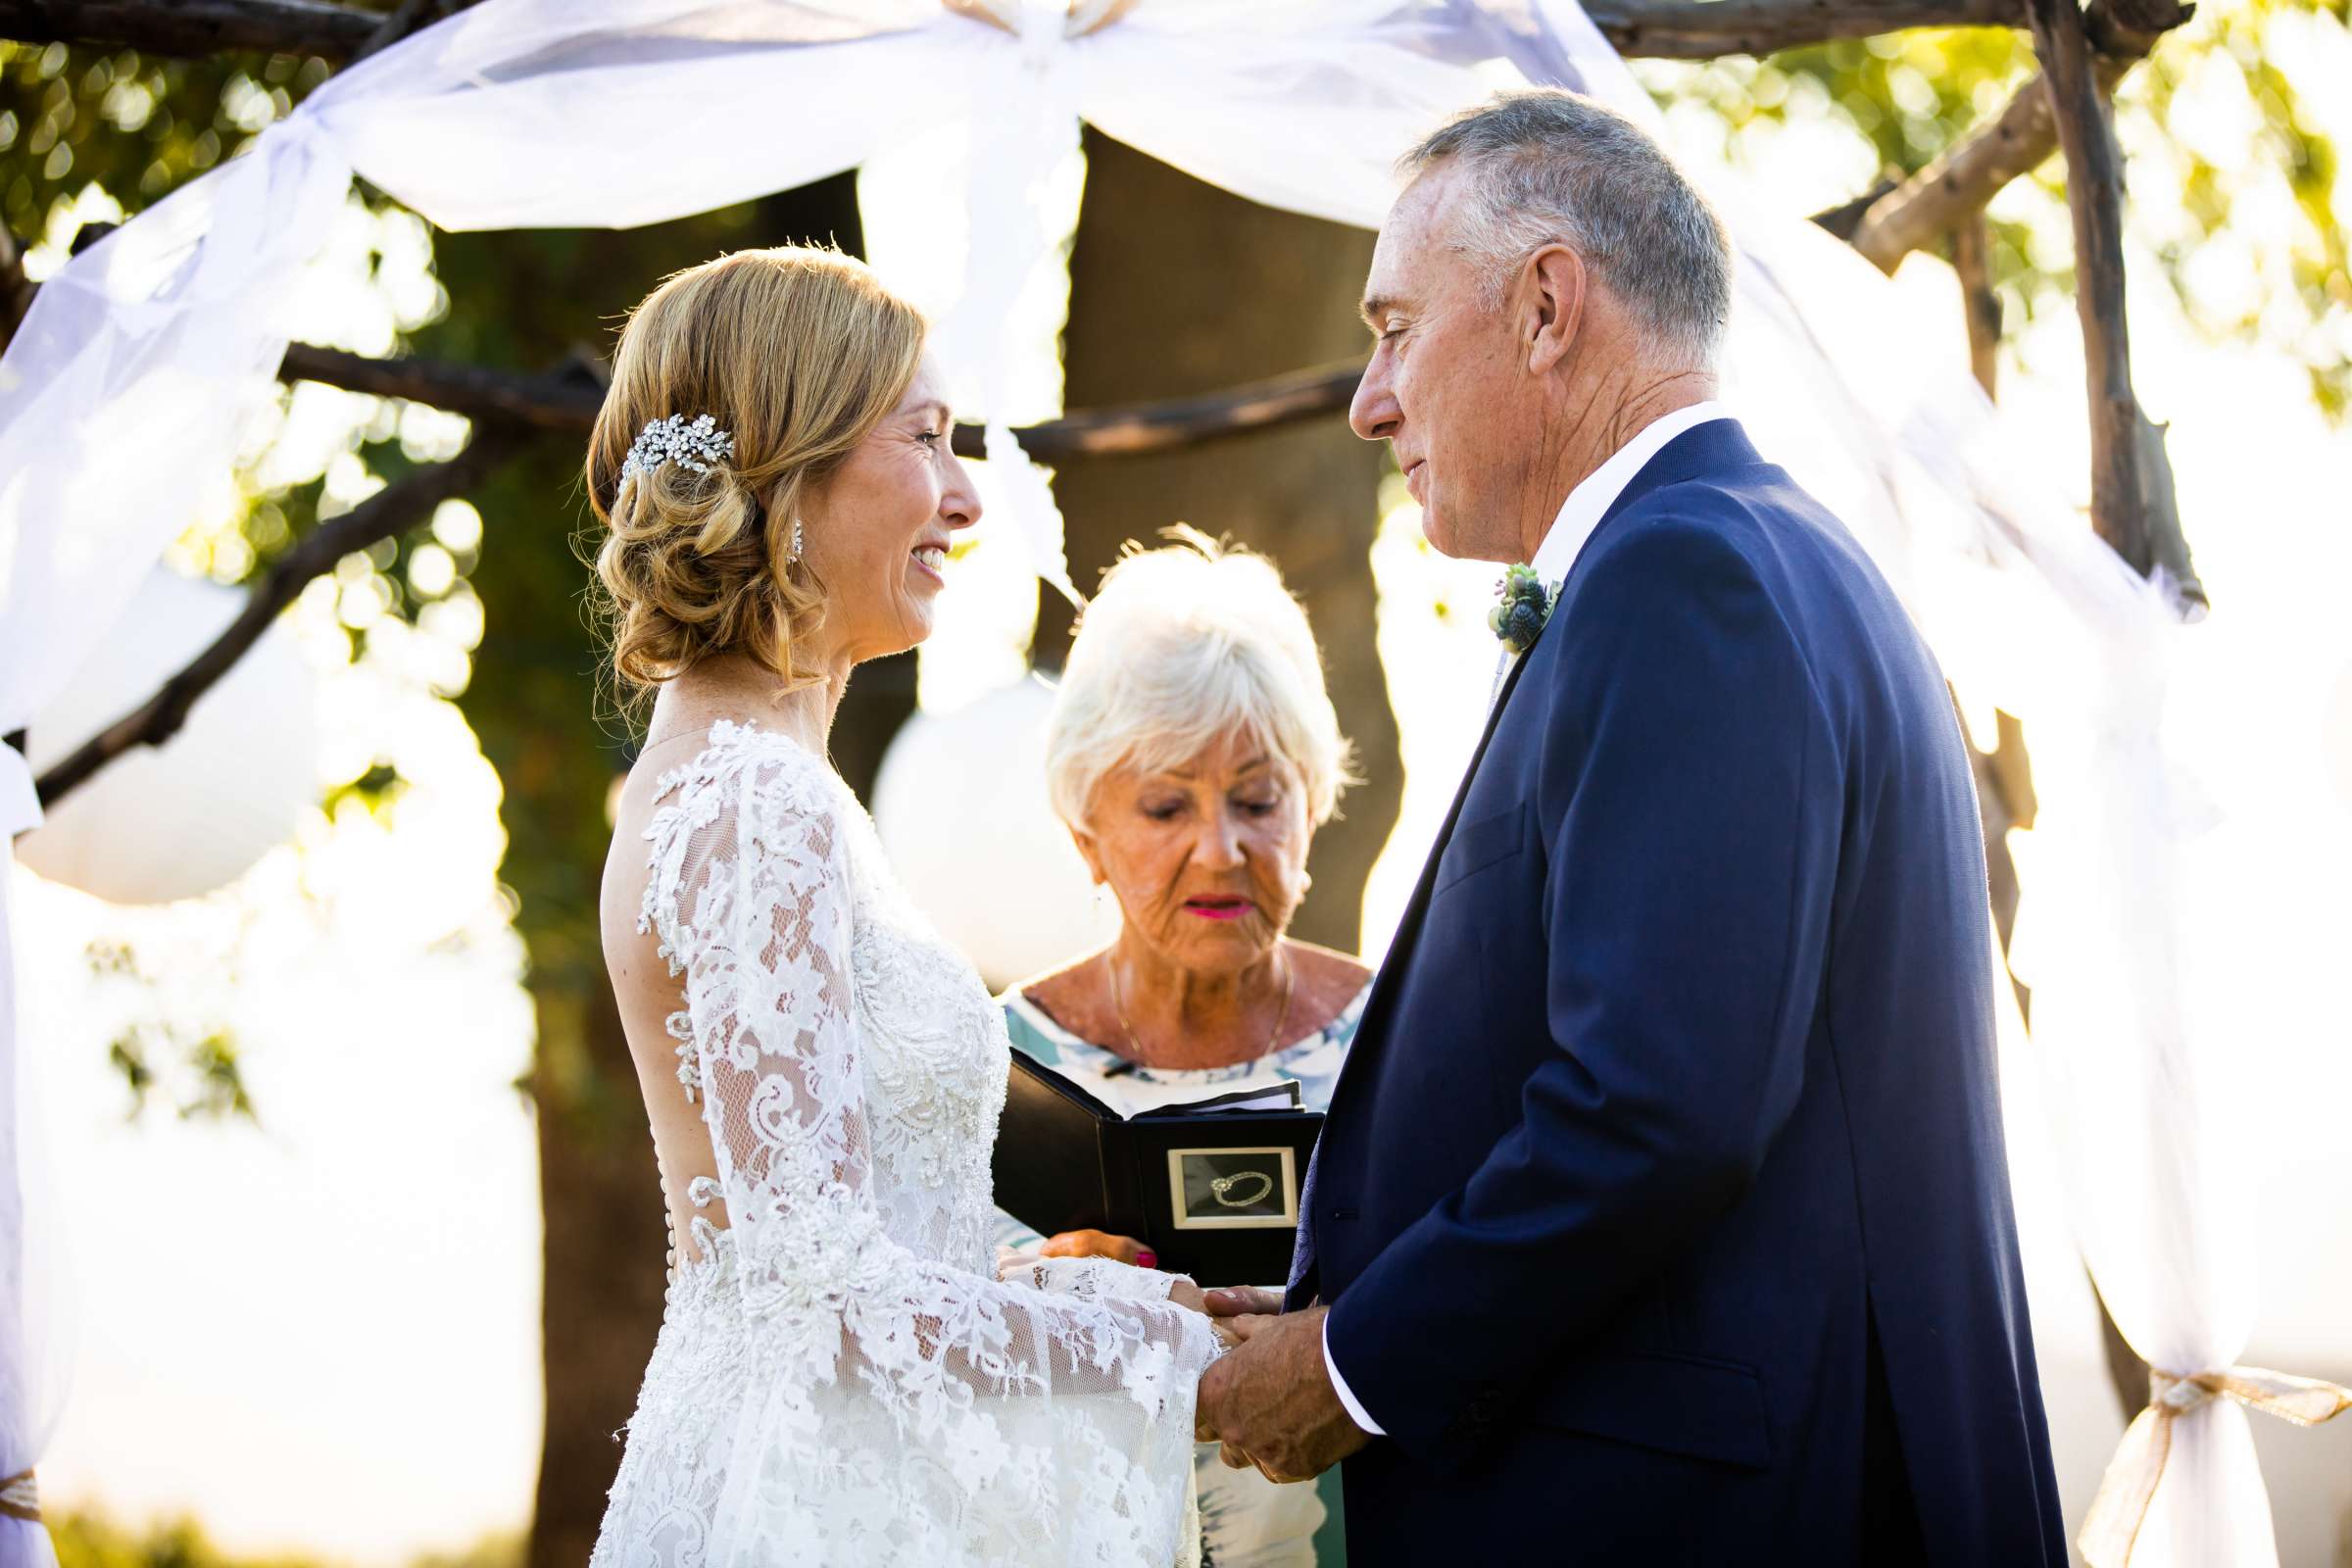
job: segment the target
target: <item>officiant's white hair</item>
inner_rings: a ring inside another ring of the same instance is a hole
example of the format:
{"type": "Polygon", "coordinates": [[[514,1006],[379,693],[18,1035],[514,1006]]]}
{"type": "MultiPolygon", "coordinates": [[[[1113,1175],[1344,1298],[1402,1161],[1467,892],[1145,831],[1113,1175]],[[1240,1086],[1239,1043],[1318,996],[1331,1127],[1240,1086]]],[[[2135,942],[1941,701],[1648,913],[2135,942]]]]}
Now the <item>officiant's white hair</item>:
{"type": "Polygon", "coordinates": [[[1105,775],[1125,765],[1149,772],[1180,767],[1234,734],[1247,736],[1295,771],[1316,826],[1330,819],[1348,775],[1350,754],[1326,688],[1320,657],[1306,616],[1270,561],[1180,525],[1165,531],[1174,546],[1148,551],[1132,543],[1083,612],[1048,728],[1047,770],[1051,802],[1067,824],[1084,831],[1095,792],[1105,775]]]}
{"type": "Polygon", "coordinates": [[[1728,321],[1732,296],[1732,248],[1721,219],[1656,141],[1625,116],[1592,99],[1557,87],[1505,92],[1445,123],[1399,161],[1402,172],[1415,177],[1447,161],[1463,167],[1469,182],[1457,208],[1450,244],[1481,266],[1486,304],[1497,305],[1517,266],[1545,245],[1564,244],[1577,253],[1605,286],[1641,318],[1655,348],[1697,368],[1713,368],[1728,321]]]}

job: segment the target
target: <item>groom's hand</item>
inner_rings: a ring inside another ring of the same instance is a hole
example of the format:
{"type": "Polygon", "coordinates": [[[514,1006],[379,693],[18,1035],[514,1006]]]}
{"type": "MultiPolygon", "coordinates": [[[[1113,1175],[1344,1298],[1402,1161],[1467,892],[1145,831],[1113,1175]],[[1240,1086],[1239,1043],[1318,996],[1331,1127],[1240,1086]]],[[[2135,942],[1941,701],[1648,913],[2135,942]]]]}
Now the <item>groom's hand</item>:
{"type": "MultiPolygon", "coordinates": [[[[1347,1413],[1330,1382],[1322,1352],[1322,1323],[1328,1309],[1319,1306],[1289,1315],[1233,1315],[1225,1324],[1243,1343],[1211,1365],[1202,1378],[1198,1396],[1198,1437],[1223,1443],[1225,1462],[1238,1468],[1237,1451],[1275,1482],[1307,1481],[1371,1441],[1347,1413]]],[[[1211,1292],[1212,1311],[1217,1297],[1235,1297],[1240,1292],[1211,1292]]]]}

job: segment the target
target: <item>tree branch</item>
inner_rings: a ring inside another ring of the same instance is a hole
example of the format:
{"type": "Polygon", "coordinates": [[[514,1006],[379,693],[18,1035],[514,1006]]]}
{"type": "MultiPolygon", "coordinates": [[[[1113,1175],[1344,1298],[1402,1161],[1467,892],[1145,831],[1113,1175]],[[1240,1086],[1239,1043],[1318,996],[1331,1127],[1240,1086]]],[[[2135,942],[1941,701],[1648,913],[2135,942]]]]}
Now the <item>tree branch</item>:
{"type": "MultiPolygon", "coordinates": [[[[165,56],[203,56],[226,50],[257,50],[344,62],[363,57],[387,24],[387,14],[315,0],[179,0],[170,6],[126,0],[0,0],[0,36],[34,41],[61,39],[129,47],[165,56]]],[[[2020,0],[1857,0],[1836,5],[1821,0],[1594,0],[1588,13],[1614,46],[1627,55],[1690,59],[1775,50],[1917,26],[2017,25],[2023,21],[2020,0]]]]}
{"type": "Polygon", "coordinates": [[[387,20],[383,14],[318,0],[178,0],[169,5],[143,0],[0,0],[0,36],[28,41],[60,40],[130,47],[145,53],[173,57],[200,57],[225,51],[249,50],[291,55],[313,55],[339,63],[363,49],[387,20]]]}
{"type": "Polygon", "coordinates": [[[1899,181],[1891,177],[1883,177],[1860,195],[1842,204],[1813,214],[1809,220],[1839,239],[1852,243],[1866,215],[1876,203],[1898,187],[1899,181]]]}
{"type": "Polygon", "coordinates": [[[2150,54],[2164,33],[2185,24],[2195,14],[2196,5],[2180,0],[2090,0],[2082,14],[2090,50],[2099,56],[2136,60],[2150,54]]]}
{"type": "Polygon", "coordinates": [[[1952,263],[1961,286],[1972,371],[1988,398],[1996,395],[1997,358],[2002,326],[2002,308],[1992,281],[1990,225],[1982,210],[1962,221],[1952,232],[1952,263]]]}
{"type": "Polygon", "coordinates": [[[486,422],[583,435],[592,425],[605,396],[607,372],[601,363],[582,350],[554,372],[522,373],[459,363],[410,359],[379,359],[305,344],[288,347],[277,373],[282,381],[310,380],[353,391],[423,403],[486,422]]]}
{"type": "Polygon", "coordinates": [[[2019,0],[1591,0],[1585,10],[1609,42],[1623,54],[1633,57],[1701,59],[1730,54],[1758,55],[1836,39],[1868,36],[1911,27],[2018,26],[2024,20],[2019,0]]]}
{"type": "Polygon", "coordinates": [[[509,431],[485,430],[456,459],[412,472],[343,514],[318,526],[279,558],[250,592],[237,617],[208,646],[138,708],[119,719],[41,774],[35,784],[42,805],[49,808],[112,760],[138,746],[162,744],[178,731],[195,703],[233,666],[312,579],[329,570],[345,556],[401,533],[425,519],[440,503],[476,485],[517,449],[523,438],[509,431]]]}
{"type": "MultiPolygon", "coordinates": [[[[1927,248],[1983,208],[2005,185],[2037,167],[2061,145],[2045,77],[2039,74],[2023,85],[1997,118],[1952,146],[1904,184],[1874,201],[1845,237],[1883,270],[1891,273],[1910,251],[1927,248]]],[[[2195,9],[2173,0],[2095,0],[2084,22],[2094,58],[2090,70],[2102,93],[2109,92],[2167,30],[2188,22],[2195,9]]],[[[1823,214],[1815,221],[1827,221],[1835,215],[1823,214]]]]}
{"type": "MultiPolygon", "coordinates": [[[[1349,362],[1287,374],[1213,394],[1085,411],[1013,430],[1030,457],[1048,463],[1083,454],[1134,454],[1168,450],[1286,425],[1347,409],[1363,368],[1349,362]]],[[[556,373],[524,374],[461,364],[416,360],[381,360],[301,344],[291,346],[280,366],[280,378],[318,381],[355,391],[420,402],[490,423],[582,436],[591,428],[604,397],[603,368],[584,353],[556,373]]],[[[983,456],[983,425],[959,423],[953,438],[959,456],[983,456]]]]}
{"type": "MultiPolygon", "coordinates": [[[[478,420],[474,441],[459,458],[412,473],[307,535],[270,566],[229,627],[147,701],[43,773],[36,782],[42,804],[52,804],[135,746],[161,744],[179,730],[194,703],[235,663],[308,582],[345,556],[416,525],[442,501],[474,486],[536,432],[586,433],[604,397],[600,376],[584,355],[557,372],[526,375],[470,366],[418,361],[380,361],[307,345],[294,345],[281,365],[281,375],[447,408],[478,420]]],[[[1013,431],[1031,457],[1048,463],[1077,454],[1152,452],[1275,427],[1346,409],[1361,376],[1361,367],[1351,362],[1272,378],[1222,393],[1090,411],[1013,431]]],[[[960,455],[981,455],[983,427],[960,423],[953,439],[960,455]]]]}
{"type": "MultiPolygon", "coordinates": [[[[2077,304],[2084,341],[2092,455],[2092,522],[2101,538],[2143,575],[2161,566],[2173,572],[2183,595],[2202,602],[2204,595],[2189,566],[2160,432],[2144,418],[2131,381],[2122,233],[2123,171],[2105,94],[2092,59],[2091,27],[2075,0],[2029,0],[2029,16],[2067,163],[2067,190],[2075,239],[2077,304]]],[[[2145,1399],[2146,1369],[2120,1334],[2101,1297],[2102,1340],[2112,1383],[2127,1416],[2145,1399]]]]}
{"type": "MultiPolygon", "coordinates": [[[[1951,146],[1909,180],[1870,205],[1849,238],[1854,248],[1890,275],[1909,252],[1931,246],[1987,204],[2009,182],[2033,171],[2059,148],[2057,130],[2044,78],[2037,74],[2020,88],[1998,117],[1951,146]]],[[[2111,88],[2134,61],[2131,58],[2101,56],[2096,68],[2102,86],[2111,88]]]]}
{"type": "Polygon", "coordinates": [[[2084,338],[2092,457],[2092,519],[2095,530],[2136,570],[2145,575],[2161,564],[2191,587],[2184,547],[2177,537],[2160,548],[2155,529],[2172,506],[2155,498],[2162,436],[2150,438],[2132,384],[2123,254],[2123,170],[2103,87],[2094,69],[2088,26],[2075,0],[2029,0],[2029,17],[2054,108],[2058,139],[2066,157],[2068,196],[2075,239],[2077,307],[2084,338]]]}
{"type": "Polygon", "coordinates": [[[399,0],[393,11],[382,18],[375,29],[352,54],[346,64],[356,64],[389,47],[440,16],[443,8],[434,0],[399,0]]]}
{"type": "MultiPolygon", "coordinates": [[[[1347,409],[1353,396],[1364,367],[1352,361],[1277,376],[1216,393],[1083,411],[1012,431],[1025,451],[1038,462],[1049,463],[1080,455],[1132,455],[1175,449],[1279,427],[1347,409]]],[[[982,426],[959,423],[955,433],[955,451],[964,457],[982,457],[982,426]]]]}
{"type": "Polygon", "coordinates": [[[21,253],[13,237],[4,224],[0,224],[0,350],[4,350],[23,320],[35,289],[24,272],[21,253]]]}
{"type": "MultiPolygon", "coordinates": [[[[558,371],[524,374],[431,361],[381,361],[307,345],[294,345],[281,365],[280,375],[429,404],[477,419],[475,440],[459,459],[416,471],[309,534],[272,564],[227,630],[150,699],[44,773],[37,782],[43,804],[53,803],[131,747],[163,743],[178,730],[196,700],[224,674],[312,577],[331,568],[343,556],[411,528],[442,501],[472,486],[533,434],[550,431],[580,437],[591,427],[604,396],[601,371],[584,354],[558,371]]],[[[1346,409],[1361,376],[1361,367],[1352,362],[1275,377],[1225,392],[1085,412],[1013,431],[1029,455],[1045,463],[1082,454],[1155,452],[1277,427],[1346,409]]],[[[956,450],[968,457],[982,454],[983,427],[962,423],[955,432],[956,450]]]]}

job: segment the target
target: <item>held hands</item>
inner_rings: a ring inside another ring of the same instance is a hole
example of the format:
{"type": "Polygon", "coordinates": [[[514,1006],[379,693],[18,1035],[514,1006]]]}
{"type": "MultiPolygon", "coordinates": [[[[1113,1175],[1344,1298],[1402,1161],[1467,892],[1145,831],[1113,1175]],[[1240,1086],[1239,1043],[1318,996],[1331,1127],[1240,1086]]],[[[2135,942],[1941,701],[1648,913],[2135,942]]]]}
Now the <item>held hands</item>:
{"type": "Polygon", "coordinates": [[[1204,1293],[1207,1306],[1239,1344],[1211,1365],[1201,1380],[1197,1398],[1197,1438],[1221,1443],[1223,1462],[1236,1469],[1251,1463],[1270,1480],[1282,1483],[1307,1481],[1368,1444],[1371,1438],[1349,1417],[1330,1383],[1322,1348],[1322,1325],[1328,1309],[1319,1305],[1293,1314],[1280,1314],[1280,1293],[1253,1289],[1225,1289],[1204,1293]]]}
{"type": "Polygon", "coordinates": [[[1173,1304],[1210,1317],[1210,1327],[1221,1347],[1229,1351],[1242,1343],[1228,1321],[1213,1312],[1207,1294],[1192,1280],[1179,1276],[1170,1285],[1168,1300],[1173,1304]]]}
{"type": "MultiPolygon", "coordinates": [[[[1155,1254],[1136,1239],[1092,1229],[1059,1233],[1046,1240],[1037,1250],[1040,1257],[1102,1257],[1143,1268],[1155,1267],[1155,1254]]],[[[1211,1317],[1211,1328],[1221,1345],[1229,1350],[1241,1342],[1222,1314],[1213,1310],[1201,1288],[1188,1278],[1179,1277],[1170,1284],[1168,1299],[1172,1304],[1211,1317]]],[[[1279,1293],[1257,1293],[1272,1296],[1275,1307],[1279,1306],[1279,1293]]]]}
{"type": "Polygon", "coordinates": [[[1219,1318],[1236,1319],[1247,1316],[1263,1317],[1277,1316],[1282,1312],[1283,1291],[1252,1287],[1227,1287],[1206,1292],[1207,1310],[1219,1318]]]}

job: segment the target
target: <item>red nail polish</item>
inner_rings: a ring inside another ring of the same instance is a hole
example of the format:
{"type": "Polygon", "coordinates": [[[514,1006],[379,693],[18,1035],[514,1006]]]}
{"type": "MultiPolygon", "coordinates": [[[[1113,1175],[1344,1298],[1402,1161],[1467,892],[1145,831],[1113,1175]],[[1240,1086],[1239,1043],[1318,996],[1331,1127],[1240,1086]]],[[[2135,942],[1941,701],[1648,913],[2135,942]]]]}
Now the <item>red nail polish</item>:
{"type": "Polygon", "coordinates": [[[1147,1268],[1154,1267],[1156,1262],[1156,1253],[1149,1250],[1140,1250],[1136,1255],[1136,1266],[1147,1268]]]}

